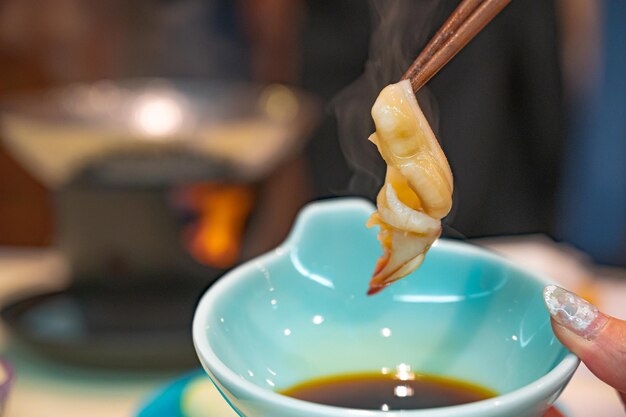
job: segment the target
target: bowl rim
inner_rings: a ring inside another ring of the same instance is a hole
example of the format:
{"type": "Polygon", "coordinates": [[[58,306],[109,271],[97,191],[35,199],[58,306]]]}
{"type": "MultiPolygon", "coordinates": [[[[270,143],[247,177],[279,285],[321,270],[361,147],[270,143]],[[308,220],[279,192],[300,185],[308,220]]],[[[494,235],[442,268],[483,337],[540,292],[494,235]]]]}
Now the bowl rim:
{"type": "MultiPolygon", "coordinates": [[[[309,203],[301,212],[288,238],[275,249],[240,265],[227,273],[210,287],[200,299],[193,318],[193,342],[200,361],[220,393],[231,406],[231,402],[222,391],[222,386],[234,386],[250,398],[289,410],[293,413],[316,413],[330,417],[460,417],[474,415],[489,415],[476,413],[484,413],[495,408],[504,412],[530,400],[537,400],[544,396],[541,392],[554,390],[573,375],[580,363],[580,359],[570,351],[546,374],[530,383],[510,392],[488,399],[462,405],[416,410],[402,410],[386,411],[345,408],[314,403],[289,397],[268,389],[262,388],[251,382],[242,378],[222,362],[212,348],[206,336],[206,319],[210,314],[215,301],[220,299],[229,289],[248,277],[252,270],[256,271],[258,263],[262,264],[285,254],[301,232],[306,219],[321,210],[325,211],[339,207],[343,209],[349,208],[374,210],[374,206],[367,201],[359,198],[345,198],[309,203]]],[[[446,250],[469,252],[484,258],[498,261],[507,267],[517,271],[545,286],[556,282],[533,270],[520,267],[509,260],[494,253],[487,249],[467,243],[444,239],[440,239],[434,244],[446,250]]]]}

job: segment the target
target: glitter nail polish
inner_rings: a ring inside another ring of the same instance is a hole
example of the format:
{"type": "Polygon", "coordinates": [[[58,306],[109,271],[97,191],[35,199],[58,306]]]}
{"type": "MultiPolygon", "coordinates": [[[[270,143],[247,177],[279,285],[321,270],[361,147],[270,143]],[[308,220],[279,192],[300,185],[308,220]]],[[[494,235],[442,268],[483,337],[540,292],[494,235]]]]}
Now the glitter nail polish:
{"type": "Polygon", "coordinates": [[[554,285],[549,285],[544,288],[543,296],[546,306],[551,316],[560,324],[575,333],[586,338],[591,338],[599,327],[604,320],[599,320],[602,316],[597,307],[573,293],[554,285]]]}

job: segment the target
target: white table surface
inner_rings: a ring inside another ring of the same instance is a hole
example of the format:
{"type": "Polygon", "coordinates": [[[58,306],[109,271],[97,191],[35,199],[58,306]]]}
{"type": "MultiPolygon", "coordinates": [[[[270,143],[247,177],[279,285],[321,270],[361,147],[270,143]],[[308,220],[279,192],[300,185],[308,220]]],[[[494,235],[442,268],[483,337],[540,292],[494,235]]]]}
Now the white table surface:
{"type": "MultiPolygon", "coordinates": [[[[108,371],[97,371],[65,366],[36,356],[16,347],[0,327],[0,348],[13,362],[18,374],[4,417],[132,417],[150,393],[177,375],[172,373],[127,373],[108,371]]],[[[483,240],[479,242],[529,267],[539,269],[559,280],[564,281],[571,288],[590,275],[598,277],[594,282],[595,299],[604,311],[615,316],[626,317],[626,270],[601,270],[590,268],[578,254],[542,238],[526,237],[527,238],[483,240]]],[[[0,303],[33,286],[39,289],[60,287],[65,284],[65,266],[59,255],[54,250],[21,250],[0,247],[0,303]]],[[[596,378],[582,365],[558,401],[570,417],[621,417],[625,415],[623,406],[615,392],[596,378]]]]}

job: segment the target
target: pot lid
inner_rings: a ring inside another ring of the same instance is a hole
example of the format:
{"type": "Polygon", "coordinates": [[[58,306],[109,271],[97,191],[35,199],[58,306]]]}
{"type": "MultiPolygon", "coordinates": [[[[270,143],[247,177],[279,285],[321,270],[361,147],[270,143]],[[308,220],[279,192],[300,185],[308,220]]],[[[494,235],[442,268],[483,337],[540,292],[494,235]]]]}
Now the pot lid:
{"type": "Polygon", "coordinates": [[[270,173],[275,166],[301,149],[317,117],[319,107],[315,98],[308,93],[283,85],[261,85],[203,80],[129,79],[125,80],[104,80],[89,84],[74,84],[31,95],[16,97],[0,103],[2,136],[7,149],[31,173],[49,187],[58,188],[86,171],[98,180],[118,184],[165,185],[175,182],[213,179],[217,176],[246,181],[258,180],[270,173]]]}

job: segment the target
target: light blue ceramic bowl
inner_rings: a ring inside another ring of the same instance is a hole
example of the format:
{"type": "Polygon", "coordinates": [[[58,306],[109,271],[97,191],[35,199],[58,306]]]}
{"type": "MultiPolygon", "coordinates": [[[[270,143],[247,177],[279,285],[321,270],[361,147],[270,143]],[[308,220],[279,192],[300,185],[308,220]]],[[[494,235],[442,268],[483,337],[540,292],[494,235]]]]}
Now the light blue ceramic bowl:
{"type": "Polygon", "coordinates": [[[193,338],[200,361],[225,398],[242,417],[392,417],[539,417],[554,402],[577,368],[579,361],[554,338],[541,297],[542,288],[549,281],[521,269],[486,251],[464,243],[440,240],[434,245],[419,270],[373,297],[365,296],[369,279],[380,250],[375,230],[366,229],[365,221],[375,208],[369,203],[355,198],[312,203],[302,211],[290,236],[279,248],[245,264],[229,273],[208,290],[200,302],[193,322],[193,338]],[[347,409],[320,405],[285,397],[274,391],[312,378],[334,374],[397,368],[401,364],[409,365],[413,371],[452,377],[474,382],[502,393],[495,398],[465,405],[425,410],[385,412],[347,409]]]}

